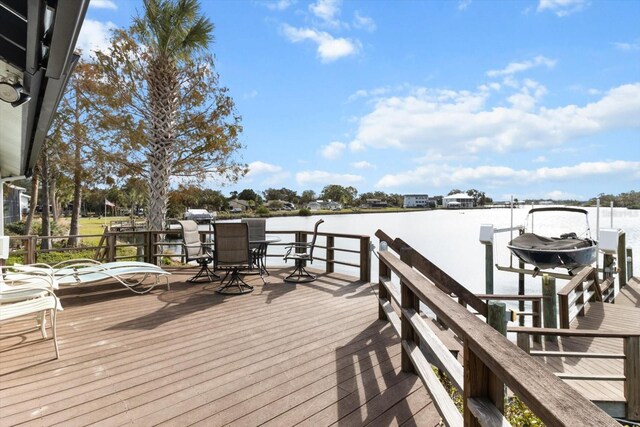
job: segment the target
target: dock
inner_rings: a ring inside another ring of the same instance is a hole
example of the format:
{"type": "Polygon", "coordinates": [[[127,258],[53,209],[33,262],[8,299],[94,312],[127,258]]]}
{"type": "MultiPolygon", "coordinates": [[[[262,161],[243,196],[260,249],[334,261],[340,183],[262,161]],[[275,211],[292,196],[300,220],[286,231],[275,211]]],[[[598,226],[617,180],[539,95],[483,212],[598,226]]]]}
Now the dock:
{"type": "MultiPolygon", "coordinates": [[[[158,287],[142,296],[112,283],[64,287],[57,291],[65,310],[58,314],[58,333],[61,357],[55,360],[52,340],[42,341],[37,333],[0,337],[0,425],[209,425],[382,425],[510,425],[505,415],[505,400],[516,396],[546,425],[616,426],[616,421],[539,362],[522,351],[493,326],[507,319],[498,305],[483,301],[399,238],[393,239],[379,229],[375,234],[388,248],[375,253],[380,273],[377,283],[370,283],[370,236],[321,233],[319,264],[317,281],[301,284],[287,283],[283,280],[293,267],[270,266],[265,285],[257,274],[245,277],[255,289],[247,295],[220,295],[215,292],[220,283],[192,284],[186,281],[197,272],[192,266],[167,267],[172,273],[170,290],[158,287]],[[335,264],[347,266],[359,273],[351,275],[333,272],[335,264]],[[424,305],[438,321],[424,317],[424,305]]],[[[162,258],[157,232],[146,231],[142,251],[147,262],[162,258]]],[[[0,334],[14,332],[28,323],[24,320],[0,323],[0,334]]],[[[115,260],[118,239],[107,238],[109,260],[115,260]]],[[[310,234],[304,230],[277,231],[295,235],[295,241],[305,241],[310,234]]],[[[636,339],[640,331],[614,337],[636,339]]],[[[34,254],[24,250],[25,260],[34,254]]],[[[626,359],[638,361],[637,354],[626,359]]]]}
{"type": "MultiPolygon", "coordinates": [[[[68,425],[159,425],[292,425],[296,423],[327,425],[338,423],[344,425],[437,425],[440,418],[418,376],[400,370],[400,341],[388,322],[378,320],[377,299],[370,283],[337,273],[323,274],[313,284],[297,285],[281,281],[291,268],[272,271],[264,286],[258,276],[248,276],[255,289],[251,294],[231,297],[215,294],[216,283],[196,285],[184,282],[195,270],[173,269],[171,291],[156,288],[150,294],[138,295],[110,284],[60,290],[64,311],[59,313],[58,330],[61,358],[54,361],[51,341],[17,343],[22,337],[0,339],[0,425],[68,425]]],[[[40,335],[31,332],[27,341],[37,341],[40,335]]],[[[12,325],[1,324],[0,332],[12,325]]]]}

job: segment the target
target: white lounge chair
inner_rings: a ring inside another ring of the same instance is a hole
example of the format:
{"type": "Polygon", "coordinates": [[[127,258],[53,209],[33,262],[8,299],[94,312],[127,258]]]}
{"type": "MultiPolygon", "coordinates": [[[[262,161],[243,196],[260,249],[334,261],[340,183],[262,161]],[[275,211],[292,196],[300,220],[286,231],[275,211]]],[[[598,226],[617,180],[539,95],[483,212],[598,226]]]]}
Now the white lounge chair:
{"type": "Polygon", "coordinates": [[[75,259],[61,262],[52,266],[40,263],[36,264],[14,266],[15,270],[27,274],[38,271],[50,274],[56,279],[59,285],[73,285],[84,284],[111,279],[120,283],[135,293],[142,294],[149,292],[157,285],[162,277],[165,281],[168,291],[170,287],[168,276],[172,275],[158,266],[149,263],[134,261],[122,261],[103,263],[88,259],[75,259]],[[154,277],[155,283],[149,287],[142,290],[135,288],[149,277],[154,277]]]}
{"type": "Polygon", "coordinates": [[[40,329],[43,339],[47,339],[46,326],[46,314],[49,313],[53,341],[57,360],[59,357],[59,351],[56,332],[56,312],[63,309],[53,290],[57,288],[57,282],[52,275],[41,272],[35,272],[30,274],[22,272],[15,273],[11,267],[0,267],[0,318],[2,322],[22,316],[36,315],[36,328],[2,334],[21,334],[34,330],[40,329]]]}

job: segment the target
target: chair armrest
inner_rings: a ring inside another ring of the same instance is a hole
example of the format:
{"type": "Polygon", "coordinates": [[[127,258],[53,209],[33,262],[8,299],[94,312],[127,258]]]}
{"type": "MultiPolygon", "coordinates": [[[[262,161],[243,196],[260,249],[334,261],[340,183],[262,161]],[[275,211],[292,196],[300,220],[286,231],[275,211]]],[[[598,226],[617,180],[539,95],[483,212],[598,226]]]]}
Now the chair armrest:
{"type": "Polygon", "coordinates": [[[293,242],[285,246],[285,249],[287,249],[286,254],[285,252],[284,258],[285,260],[291,255],[292,251],[299,249],[308,249],[313,245],[309,242],[293,242]]]}

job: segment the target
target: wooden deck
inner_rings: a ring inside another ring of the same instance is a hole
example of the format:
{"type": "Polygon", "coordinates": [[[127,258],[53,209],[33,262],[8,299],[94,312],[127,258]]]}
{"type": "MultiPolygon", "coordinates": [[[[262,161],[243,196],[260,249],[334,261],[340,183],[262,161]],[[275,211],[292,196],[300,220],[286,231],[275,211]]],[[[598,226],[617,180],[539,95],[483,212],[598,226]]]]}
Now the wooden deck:
{"type": "Polygon", "coordinates": [[[628,281],[627,285],[622,288],[616,297],[615,302],[617,304],[628,306],[636,307],[640,307],[640,278],[634,277],[628,281]]]}
{"type": "MultiPolygon", "coordinates": [[[[610,379],[624,376],[623,361],[619,359],[600,358],[556,357],[539,357],[553,372],[576,375],[600,375],[602,380],[564,380],[584,396],[595,403],[611,415],[615,417],[624,417],[625,412],[625,401],[622,381],[610,379]]],[[[580,330],[590,330],[628,332],[637,333],[640,329],[640,309],[619,304],[599,303],[591,303],[587,308],[584,316],[579,316],[571,323],[571,329],[580,330]]],[[[567,337],[559,339],[557,344],[543,341],[543,348],[548,351],[583,352],[598,354],[623,354],[623,340],[619,338],[609,338],[567,337]]],[[[532,345],[532,350],[541,350],[540,345],[532,345]]]]}
{"type": "MultiPolygon", "coordinates": [[[[282,282],[286,270],[274,270],[264,286],[256,276],[251,277],[254,293],[238,296],[222,296],[215,293],[215,283],[204,286],[184,283],[195,271],[174,270],[171,291],[159,288],[144,296],[107,285],[86,289],[67,289],[62,292],[64,311],[59,313],[58,330],[61,358],[54,361],[52,341],[38,341],[39,334],[0,339],[0,425],[157,425],[295,425],[436,425],[440,419],[418,376],[400,372],[400,341],[388,323],[377,320],[378,304],[370,284],[339,274],[322,275],[314,283],[295,285],[282,282]],[[106,292],[94,294],[96,288],[106,292]]],[[[19,325],[3,324],[0,333],[19,325]]]]}

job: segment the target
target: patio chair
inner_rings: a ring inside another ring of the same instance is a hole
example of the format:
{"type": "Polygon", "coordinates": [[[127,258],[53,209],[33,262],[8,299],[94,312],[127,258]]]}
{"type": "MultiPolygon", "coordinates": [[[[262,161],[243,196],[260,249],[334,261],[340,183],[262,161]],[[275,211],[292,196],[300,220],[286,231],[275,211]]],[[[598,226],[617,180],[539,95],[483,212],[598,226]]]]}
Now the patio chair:
{"type": "Polygon", "coordinates": [[[210,282],[220,280],[220,277],[208,266],[214,262],[214,252],[209,244],[205,243],[200,240],[200,235],[198,231],[198,224],[192,220],[179,220],[177,221],[182,229],[183,245],[187,263],[195,260],[199,264],[200,268],[196,275],[186,281],[193,283],[210,282]]]}
{"type": "Polygon", "coordinates": [[[227,270],[226,274],[222,280],[221,285],[217,290],[218,293],[225,294],[244,294],[252,291],[253,287],[247,284],[240,275],[240,270],[250,270],[253,266],[251,253],[249,245],[248,228],[247,223],[216,223],[214,227],[215,251],[215,264],[217,268],[227,270]]]}
{"type": "Polygon", "coordinates": [[[311,265],[313,261],[313,254],[317,237],[318,229],[319,225],[323,223],[324,219],[320,219],[315,223],[313,236],[311,242],[294,242],[286,246],[287,251],[284,256],[284,261],[291,259],[295,261],[295,268],[293,272],[283,279],[285,280],[283,281],[295,283],[304,283],[316,280],[316,276],[308,272],[305,267],[308,261],[311,265]]]}
{"type": "Polygon", "coordinates": [[[245,218],[240,221],[247,224],[249,236],[249,242],[252,258],[252,263],[258,270],[260,272],[261,278],[263,273],[269,274],[266,268],[266,253],[267,245],[265,240],[266,238],[266,220],[262,218],[245,218]]]}
{"type": "Polygon", "coordinates": [[[43,339],[47,339],[46,324],[46,314],[49,314],[51,331],[56,357],[59,358],[59,351],[56,332],[56,312],[62,309],[60,302],[52,290],[57,289],[57,282],[52,276],[41,272],[28,274],[24,273],[19,273],[23,278],[19,280],[9,279],[11,271],[10,267],[0,267],[0,321],[2,322],[22,316],[35,315],[36,324],[34,328],[12,332],[3,332],[2,335],[22,335],[33,330],[40,330],[43,339]]]}

